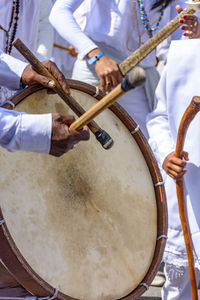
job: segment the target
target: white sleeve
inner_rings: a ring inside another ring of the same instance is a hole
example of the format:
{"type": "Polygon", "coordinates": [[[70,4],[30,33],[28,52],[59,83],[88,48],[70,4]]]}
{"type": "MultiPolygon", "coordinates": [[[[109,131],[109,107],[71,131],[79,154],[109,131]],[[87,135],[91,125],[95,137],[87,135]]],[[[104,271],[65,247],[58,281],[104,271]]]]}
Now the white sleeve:
{"type": "Polygon", "coordinates": [[[20,82],[21,76],[24,70],[27,65],[27,63],[25,63],[7,54],[6,54],[0,50],[0,86],[5,86],[12,89],[18,89],[20,86],[20,82]]]}
{"type": "Polygon", "coordinates": [[[0,108],[0,146],[4,147],[9,151],[14,152],[20,150],[35,152],[44,153],[49,153],[50,149],[51,138],[52,124],[52,114],[40,114],[42,115],[21,113],[14,111],[0,108]]]}
{"type": "Polygon", "coordinates": [[[39,60],[43,61],[47,59],[50,59],[52,55],[53,45],[54,35],[53,28],[49,21],[49,16],[52,8],[52,4],[51,0],[39,0],[39,9],[40,7],[39,22],[38,35],[37,46],[36,55],[39,60]]]}
{"type": "Polygon", "coordinates": [[[149,143],[157,159],[161,167],[167,155],[175,150],[175,146],[170,130],[168,116],[167,104],[166,85],[166,70],[164,70],[157,88],[155,96],[155,105],[154,109],[147,117],[147,127],[149,135],[149,143]]]}
{"type": "Polygon", "coordinates": [[[73,13],[83,0],[57,0],[52,9],[49,19],[51,23],[57,31],[61,36],[78,50],[79,54],[79,58],[82,59],[92,50],[98,46],[87,36],[87,35],[83,33],[80,27],[73,16],[73,13]]]}

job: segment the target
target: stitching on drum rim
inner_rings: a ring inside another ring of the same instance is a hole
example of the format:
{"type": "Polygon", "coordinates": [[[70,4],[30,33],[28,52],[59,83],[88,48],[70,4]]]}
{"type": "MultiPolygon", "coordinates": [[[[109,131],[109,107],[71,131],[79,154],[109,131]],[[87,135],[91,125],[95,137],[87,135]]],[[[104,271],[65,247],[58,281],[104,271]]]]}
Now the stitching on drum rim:
{"type": "Polygon", "coordinates": [[[100,90],[98,86],[96,86],[96,92],[93,96],[95,99],[98,95],[99,97],[100,90]]]}
{"type": "Polygon", "coordinates": [[[1,219],[3,220],[0,220],[0,226],[4,224],[5,223],[5,219],[1,219]]]}
{"type": "Polygon", "coordinates": [[[15,105],[12,101],[8,100],[3,104],[5,105],[6,104],[10,104],[14,109],[15,107],[15,105]]]}
{"type": "Polygon", "coordinates": [[[43,297],[30,296],[22,297],[0,297],[0,300],[52,300],[56,298],[58,294],[58,289],[55,289],[54,294],[53,296],[43,297]]]}
{"type": "Polygon", "coordinates": [[[139,286],[143,286],[147,289],[145,290],[149,290],[150,287],[148,287],[150,286],[145,283],[143,282],[139,284],[139,286]]]}
{"type": "Polygon", "coordinates": [[[156,182],[155,187],[158,187],[164,185],[166,183],[163,181],[157,183],[156,182]]]}
{"type": "Polygon", "coordinates": [[[157,237],[157,241],[161,240],[162,239],[168,239],[167,235],[163,234],[164,235],[159,235],[161,236],[157,237]]]}
{"type": "Polygon", "coordinates": [[[138,124],[137,126],[132,132],[131,130],[131,134],[134,134],[138,132],[140,128],[140,126],[138,124]]]}

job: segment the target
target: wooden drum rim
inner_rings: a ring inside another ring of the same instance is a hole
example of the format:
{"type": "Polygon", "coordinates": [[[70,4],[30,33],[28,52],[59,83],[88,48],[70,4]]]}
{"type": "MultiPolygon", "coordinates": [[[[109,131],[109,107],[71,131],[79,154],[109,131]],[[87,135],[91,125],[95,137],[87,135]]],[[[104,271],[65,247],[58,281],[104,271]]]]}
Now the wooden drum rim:
{"type": "MultiPolygon", "coordinates": [[[[161,174],[158,165],[150,147],[141,131],[137,130],[137,125],[134,121],[118,103],[114,103],[109,109],[117,116],[130,132],[140,149],[149,169],[154,187],[157,209],[157,236],[160,237],[165,236],[157,240],[154,255],[149,270],[140,284],[128,295],[120,299],[129,300],[138,299],[146,290],[150,285],[158,270],[161,262],[166,242],[167,228],[167,205],[165,191],[161,174]]],[[[6,225],[6,220],[0,227],[0,238],[1,242],[0,253],[0,257],[3,263],[12,275],[26,290],[39,297],[50,296],[54,294],[54,288],[36,274],[23,257],[17,248],[14,241],[11,236],[6,225]]],[[[104,96],[101,92],[96,97],[96,88],[88,84],[79,81],[68,79],[67,81],[71,89],[78,90],[95,97],[98,101],[104,96]]],[[[28,96],[40,90],[45,89],[43,86],[35,85],[25,89],[13,97],[9,99],[15,106],[22,101],[28,96]]],[[[60,292],[59,291],[56,299],[65,300],[70,300],[75,299],[60,292]]],[[[2,107],[12,109],[11,104],[6,104],[2,107]]],[[[0,208],[0,221],[3,220],[3,215],[0,208]]]]}

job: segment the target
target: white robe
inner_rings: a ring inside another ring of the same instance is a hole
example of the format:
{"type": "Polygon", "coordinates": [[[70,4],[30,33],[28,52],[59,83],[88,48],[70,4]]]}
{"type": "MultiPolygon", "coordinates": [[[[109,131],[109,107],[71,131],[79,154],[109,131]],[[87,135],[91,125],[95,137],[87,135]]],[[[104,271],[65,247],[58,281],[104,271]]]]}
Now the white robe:
{"type": "MultiPolygon", "coordinates": [[[[20,0],[20,10],[18,23],[17,28],[16,37],[19,37],[26,45],[29,48],[35,53],[38,58],[44,60],[50,58],[52,54],[53,36],[53,30],[51,26],[48,21],[48,18],[52,7],[51,0],[20,0]]],[[[8,29],[11,18],[11,16],[13,1],[11,0],[0,0],[0,24],[3,28],[8,29]]],[[[5,49],[6,41],[6,36],[3,30],[0,30],[0,47],[3,51],[5,49]]],[[[21,60],[25,60],[23,56],[13,47],[12,50],[11,55],[21,60]]],[[[10,33],[11,35],[13,26],[12,27],[10,33]]]]}
{"type": "MultiPolygon", "coordinates": [[[[52,122],[52,118],[51,114],[42,114],[38,115],[27,114],[1,108],[0,109],[0,146],[1,146],[12,152],[20,150],[33,151],[31,152],[49,153],[50,149],[51,140],[52,122]]],[[[15,89],[19,87],[21,75],[23,71],[27,64],[4,53],[0,49],[0,85],[15,89]]]]}
{"type": "MultiPolygon", "coordinates": [[[[155,102],[155,110],[149,115],[147,125],[150,137],[150,143],[155,154],[161,165],[168,154],[175,150],[178,128],[182,117],[193,96],[200,96],[200,81],[199,77],[200,67],[200,54],[198,50],[200,46],[200,39],[189,40],[173,41],[169,51],[166,69],[157,88],[155,102]]],[[[200,153],[199,149],[200,133],[200,114],[198,114],[190,125],[186,138],[184,149],[189,153],[189,161],[187,164],[187,172],[184,178],[184,185],[185,199],[194,248],[196,267],[199,267],[200,259],[200,203],[199,199],[200,191],[200,153]]],[[[166,182],[165,186],[167,195],[169,224],[168,237],[164,259],[164,261],[175,265],[183,266],[187,266],[187,259],[185,245],[179,216],[175,182],[168,176],[166,176],[166,182]]]]}
{"type": "MultiPolygon", "coordinates": [[[[35,53],[38,58],[43,61],[47,59],[51,58],[52,53],[53,39],[53,29],[48,20],[48,19],[52,6],[51,0],[20,0],[20,10],[18,24],[17,28],[16,37],[20,38],[31,51],[35,53]]],[[[11,18],[11,16],[13,1],[9,0],[0,0],[0,24],[3,28],[8,29],[11,18]]],[[[15,92],[2,88],[0,91],[0,105],[5,104],[6,99],[12,96],[15,92]]],[[[0,48],[4,51],[6,44],[6,35],[4,31],[0,29],[0,48]]],[[[12,56],[21,60],[26,61],[24,57],[13,46],[11,54],[12,56]]],[[[15,22],[15,21],[14,21],[10,32],[10,36],[12,33],[13,26],[15,22]]]]}
{"type": "MultiPolygon", "coordinates": [[[[135,28],[128,43],[132,51],[129,51],[126,46],[126,43],[133,26],[133,22],[134,18],[133,13],[132,1],[128,0],[85,0],[86,12],[86,23],[82,31],[73,17],[73,13],[83,0],[57,0],[52,10],[50,17],[50,21],[62,37],[75,46],[79,53],[78,59],[75,64],[72,78],[84,81],[90,84],[96,85],[99,81],[93,66],[89,66],[85,58],[86,54],[96,47],[98,47],[109,57],[120,63],[136,49],[138,48],[139,36],[141,36],[141,43],[143,44],[150,38],[140,19],[140,15],[138,1],[135,1],[137,19],[135,23],[135,28]]],[[[120,98],[119,103],[139,125],[146,137],[148,136],[146,128],[146,116],[151,109],[154,96],[154,92],[159,79],[159,76],[155,68],[156,62],[155,51],[153,51],[139,64],[147,70],[147,81],[144,87],[140,87],[127,93],[127,94],[120,98]]],[[[181,2],[184,7],[186,1],[175,1],[165,9],[164,16],[160,24],[160,28],[177,15],[175,5],[181,2]]],[[[160,15],[159,9],[151,10],[152,5],[155,1],[144,0],[145,10],[152,25],[156,20],[160,15]]],[[[181,38],[181,31],[178,30],[174,33],[173,38],[181,38]]]]}
{"type": "MultiPolygon", "coordinates": [[[[52,57],[53,61],[54,61],[65,76],[67,78],[71,78],[74,63],[76,60],[76,58],[67,53],[67,51],[60,49],[56,47],[53,47],[53,52],[52,57]]],[[[74,17],[81,28],[83,28],[85,24],[85,8],[84,1],[77,9],[74,13],[74,17]]],[[[61,37],[57,31],[55,29],[54,36],[54,43],[65,47],[69,47],[71,44],[61,37]]],[[[52,0],[52,3],[55,4],[56,0],[52,0]]]]}

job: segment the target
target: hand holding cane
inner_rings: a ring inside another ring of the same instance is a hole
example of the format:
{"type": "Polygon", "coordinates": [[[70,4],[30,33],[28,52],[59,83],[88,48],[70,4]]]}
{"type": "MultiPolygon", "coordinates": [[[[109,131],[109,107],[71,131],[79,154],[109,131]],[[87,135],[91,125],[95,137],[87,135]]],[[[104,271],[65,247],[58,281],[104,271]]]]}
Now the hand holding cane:
{"type": "MultiPolygon", "coordinates": [[[[178,202],[180,218],[182,226],[185,243],[187,252],[189,268],[189,273],[192,291],[192,300],[198,300],[197,286],[196,282],[195,273],[194,263],[193,250],[192,240],[189,225],[184,198],[183,184],[183,180],[176,180],[176,186],[178,202]]],[[[185,139],[188,128],[191,122],[194,118],[196,114],[200,111],[200,97],[193,97],[191,102],[184,114],[181,121],[178,132],[175,156],[182,159],[182,153],[185,139]]]]}
{"type": "Polygon", "coordinates": [[[126,92],[138,86],[140,86],[144,84],[146,77],[146,75],[144,69],[140,67],[135,67],[130,73],[127,77],[125,77],[121,84],[120,84],[115,88],[108,94],[95,105],[92,107],[84,114],[71,125],[70,128],[77,130],[79,130],[85,125],[87,125],[90,121],[104,110],[110,106],[120,97],[126,92]]]}
{"type": "MultiPolygon", "coordinates": [[[[54,77],[42,64],[33,54],[23,43],[20,39],[16,39],[13,43],[13,44],[18,50],[29,62],[38,73],[51,79],[56,83],[56,85],[53,89],[64,101],[76,114],[78,116],[80,116],[85,113],[84,109],[80,106],[78,102],[70,95],[67,95],[63,90],[58,82],[54,77]]],[[[90,124],[87,125],[94,134],[98,141],[100,142],[104,149],[108,149],[112,147],[113,143],[113,141],[109,134],[102,129],[97,125],[97,123],[92,120],[91,120],[90,124]]]]}

